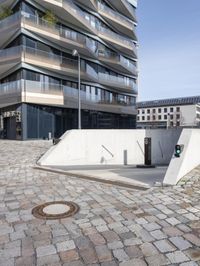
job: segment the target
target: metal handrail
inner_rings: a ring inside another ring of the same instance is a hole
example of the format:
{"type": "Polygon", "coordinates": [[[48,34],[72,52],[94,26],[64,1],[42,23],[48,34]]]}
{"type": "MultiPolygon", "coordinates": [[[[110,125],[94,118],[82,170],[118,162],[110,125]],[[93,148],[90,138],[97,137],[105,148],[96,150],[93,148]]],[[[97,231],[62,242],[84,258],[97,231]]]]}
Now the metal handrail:
{"type": "Polygon", "coordinates": [[[113,158],[114,156],[114,154],[107,149],[103,144],[102,146],[113,158]]]}

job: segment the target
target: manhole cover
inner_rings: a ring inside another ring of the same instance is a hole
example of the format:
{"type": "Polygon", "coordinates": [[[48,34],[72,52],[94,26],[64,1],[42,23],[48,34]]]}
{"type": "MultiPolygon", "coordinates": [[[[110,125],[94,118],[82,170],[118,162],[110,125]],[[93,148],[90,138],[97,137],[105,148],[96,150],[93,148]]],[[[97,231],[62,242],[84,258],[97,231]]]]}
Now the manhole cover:
{"type": "Polygon", "coordinates": [[[57,219],[61,219],[66,218],[72,216],[78,212],[79,208],[79,207],[76,203],[72,202],[61,201],[57,201],[55,202],[51,202],[45,203],[34,208],[33,207],[32,213],[36,218],[45,219],[51,219],[49,220],[57,219]]]}

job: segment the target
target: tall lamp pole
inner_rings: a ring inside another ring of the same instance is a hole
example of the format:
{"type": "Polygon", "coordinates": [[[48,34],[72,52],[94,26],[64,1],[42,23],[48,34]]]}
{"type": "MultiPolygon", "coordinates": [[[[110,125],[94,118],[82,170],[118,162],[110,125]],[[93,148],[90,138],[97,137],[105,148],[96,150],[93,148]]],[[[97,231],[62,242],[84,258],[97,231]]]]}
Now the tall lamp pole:
{"type": "Polygon", "coordinates": [[[81,129],[81,97],[80,93],[81,85],[81,79],[80,75],[81,67],[81,59],[80,55],[77,50],[73,50],[72,54],[75,58],[77,55],[78,59],[78,129],[81,129]]]}

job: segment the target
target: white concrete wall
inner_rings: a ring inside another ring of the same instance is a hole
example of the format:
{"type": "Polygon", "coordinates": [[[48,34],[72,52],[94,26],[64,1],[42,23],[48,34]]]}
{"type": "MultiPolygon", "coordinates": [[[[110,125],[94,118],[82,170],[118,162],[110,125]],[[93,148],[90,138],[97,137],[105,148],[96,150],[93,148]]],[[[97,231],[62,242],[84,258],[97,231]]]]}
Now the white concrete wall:
{"type": "Polygon", "coordinates": [[[184,145],[184,149],[182,153],[181,154],[180,158],[177,158],[173,155],[169,166],[164,179],[164,183],[167,184],[176,185],[179,180],[196,167],[200,164],[200,129],[183,129],[182,133],[178,142],[178,144],[182,144],[184,145]]]}
{"type": "Polygon", "coordinates": [[[196,124],[197,119],[195,118],[197,118],[196,113],[196,105],[184,105],[186,106],[181,106],[180,109],[181,113],[181,117],[180,122],[181,122],[181,126],[195,126],[196,124]]]}
{"type": "Polygon", "coordinates": [[[180,136],[182,129],[177,129],[174,128],[170,129],[166,129],[146,130],[146,136],[152,138],[152,164],[159,165],[168,165],[170,162],[172,155],[174,152],[175,145],[176,145],[180,136]]]}
{"type": "Polygon", "coordinates": [[[138,144],[139,142],[143,149],[143,142],[145,135],[145,131],[137,130],[136,131],[130,130],[73,130],[68,132],[62,137],[62,141],[55,146],[46,154],[45,154],[40,162],[43,165],[90,165],[113,164],[124,164],[124,150],[127,150],[127,154],[128,164],[143,163],[143,154],[138,144]],[[102,145],[106,147],[109,151],[109,152],[104,149],[102,145]],[[110,154],[111,152],[113,156],[110,154]]]}
{"type": "Polygon", "coordinates": [[[124,154],[127,152],[127,164],[132,165],[144,163],[144,138],[147,136],[152,138],[152,162],[155,164],[167,164],[169,163],[174,150],[174,146],[179,138],[180,130],[177,131],[173,129],[171,130],[98,130],[74,130],[66,132],[62,137],[62,139],[58,144],[54,146],[39,160],[39,164],[44,165],[64,165],[68,166],[73,165],[100,165],[104,164],[111,165],[123,165],[125,160],[124,154]],[[106,151],[107,148],[110,152],[106,151]],[[106,150],[102,147],[106,147],[106,150]],[[163,152],[164,156],[161,156],[163,152]]]}

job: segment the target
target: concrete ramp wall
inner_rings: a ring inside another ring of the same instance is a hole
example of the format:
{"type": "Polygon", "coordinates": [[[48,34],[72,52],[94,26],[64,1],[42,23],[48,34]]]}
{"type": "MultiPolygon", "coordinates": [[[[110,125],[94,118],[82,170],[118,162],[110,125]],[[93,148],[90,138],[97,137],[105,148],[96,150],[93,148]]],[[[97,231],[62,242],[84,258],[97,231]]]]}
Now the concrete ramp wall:
{"type": "Polygon", "coordinates": [[[180,158],[177,158],[173,155],[169,166],[164,179],[164,183],[167,184],[176,185],[179,180],[192,170],[199,165],[200,165],[200,129],[184,129],[179,139],[178,144],[183,144],[184,146],[183,152],[181,154],[180,158]]]}
{"type": "Polygon", "coordinates": [[[98,165],[122,165],[127,164],[129,165],[144,164],[144,137],[152,137],[152,163],[157,164],[169,164],[172,155],[174,150],[174,146],[177,142],[180,135],[181,130],[170,129],[172,130],[74,130],[68,131],[62,136],[62,140],[56,145],[51,148],[38,162],[41,165],[63,166],[98,165]]]}

